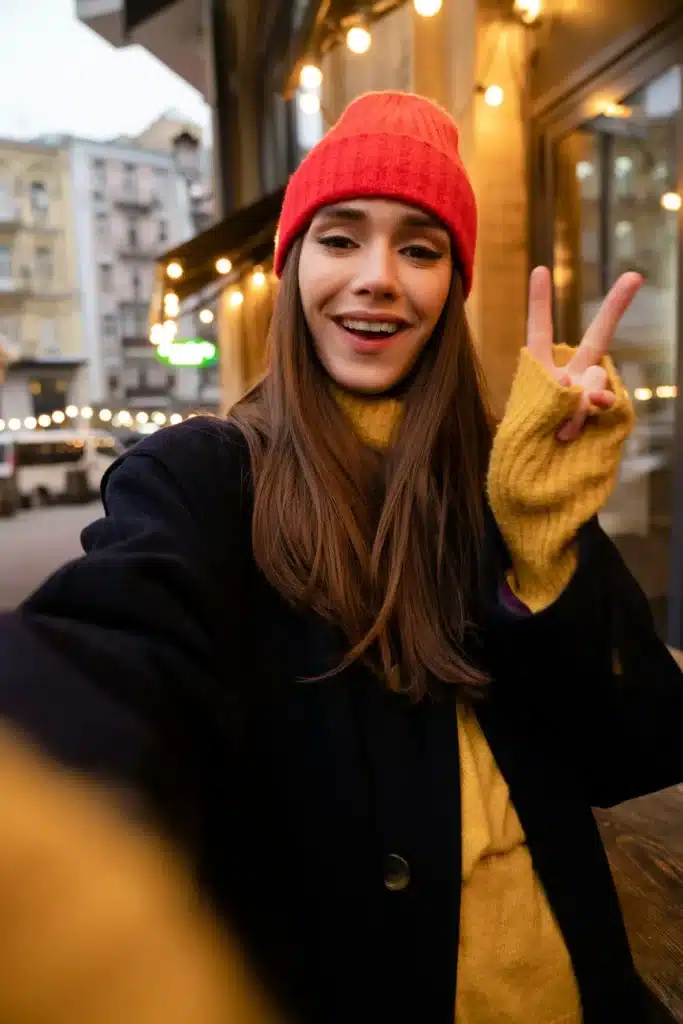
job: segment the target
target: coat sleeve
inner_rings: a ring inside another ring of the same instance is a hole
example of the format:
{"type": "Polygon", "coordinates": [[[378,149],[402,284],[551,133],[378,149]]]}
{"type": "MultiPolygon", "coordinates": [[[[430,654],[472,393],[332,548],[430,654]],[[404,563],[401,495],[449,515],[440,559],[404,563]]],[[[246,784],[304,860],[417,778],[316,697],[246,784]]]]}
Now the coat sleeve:
{"type": "Polygon", "coordinates": [[[239,660],[241,581],[248,538],[241,512],[245,457],[236,439],[223,424],[195,420],[152,436],[116,462],[103,481],[104,516],[85,529],[81,538],[85,554],[56,572],[16,611],[0,616],[0,714],[65,766],[94,775],[138,794],[172,831],[192,810],[212,737],[220,734],[223,746],[234,708],[231,692],[223,683],[227,665],[237,675],[239,660]]]}
{"type": "Polygon", "coordinates": [[[593,520],[579,533],[579,566],[569,585],[548,609],[527,617],[513,617],[493,605],[488,616],[487,644],[488,660],[496,685],[515,689],[515,698],[528,702],[529,713],[552,742],[562,744],[591,806],[607,807],[683,782],[683,673],[657,633],[647,598],[597,521],[593,520]]]}

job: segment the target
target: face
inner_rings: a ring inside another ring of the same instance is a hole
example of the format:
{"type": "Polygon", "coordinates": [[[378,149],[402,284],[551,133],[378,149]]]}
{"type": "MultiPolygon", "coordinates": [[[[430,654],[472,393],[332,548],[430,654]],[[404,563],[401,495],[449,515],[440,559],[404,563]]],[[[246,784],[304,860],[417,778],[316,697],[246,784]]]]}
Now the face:
{"type": "Polygon", "coordinates": [[[392,388],[407,375],[431,336],[443,310],[449,292],[452,270],[451,242],[447,230],[431,215],[399,202],[372,199],[350,201],[321,209],[312,221],[303,241],[299,267],[299,287],[305,316],[320,361],[336,383],[350,390],[377,395],[392,388]]]}

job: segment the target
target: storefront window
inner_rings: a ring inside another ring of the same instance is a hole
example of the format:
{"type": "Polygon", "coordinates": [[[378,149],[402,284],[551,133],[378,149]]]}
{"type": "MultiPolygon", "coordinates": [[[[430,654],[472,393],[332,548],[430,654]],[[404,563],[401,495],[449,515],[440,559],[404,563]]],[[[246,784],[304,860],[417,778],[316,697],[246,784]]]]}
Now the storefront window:
{"type": "Polygon", "coordinates": [[[679,331],[677,320],[679,243],[678,212],[682,202],[677,192],[682,69],[676,66],[612,109],[557,144],[557,197],[554,252],[554,272],[558,303],[558,339],[576,345],[613,281],[624,271],[635,270],[644,275],[644,286],[620,325],[611,351],[619,371],[634,400],[638,422],[623,459],[618,486],[602,516],[603,526],[612,536],[649,597],[662,634],[666,629],[669,553],[672,507],[673,444],[679,331]]]}

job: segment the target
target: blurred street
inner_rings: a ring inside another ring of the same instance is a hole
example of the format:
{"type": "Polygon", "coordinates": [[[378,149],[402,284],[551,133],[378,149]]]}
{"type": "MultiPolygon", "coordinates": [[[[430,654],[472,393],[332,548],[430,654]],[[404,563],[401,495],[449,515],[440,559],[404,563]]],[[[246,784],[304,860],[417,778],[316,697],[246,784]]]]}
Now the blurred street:
{"type": "Polygon", "coordinates": [[[0,520],[0,610],[10,609],[27,596],[52,572],[69,559],[80,554],[80,532],[90,522],[101,514],[101,506],[98,501],[85,505],[52,507],[25,511],[13,518],[0,520]]]}

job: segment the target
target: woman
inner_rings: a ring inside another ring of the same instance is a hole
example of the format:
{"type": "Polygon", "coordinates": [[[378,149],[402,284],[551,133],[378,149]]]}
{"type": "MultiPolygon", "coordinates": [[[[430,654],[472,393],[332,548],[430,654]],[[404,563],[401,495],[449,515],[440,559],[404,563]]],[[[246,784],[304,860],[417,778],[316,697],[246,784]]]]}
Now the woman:
{"type": "Polygon", "coordinates": [[[294,1020],[308,1024],[365,1020],[471,1024],[642,1021],[641,999],[613,886],[591,811],[683,779],[683,689],[678,669],[656,635],[645,599],[594,519],[612,487],[633,410],[605,352],[616,324],[641,283],[635,274],[619,280],[578,350],[553,350],[548,272],[532,275],[529,333],[504,419],[494,439],[463,307],[472,280],[476,227],[474,194],[459,156],[456,127],[441,109],[414,95],[387,93],[357,99],[290,179],[275,250],[282,282],[271,330],[272,361],[265,380],[236,407],[229,422],[198,418],[147,438],[112,468],[102,489],[107,515],[84,531],[85,556],[57,573],[1,626],[0,710],[64,764],[126,786],[191,859],[215,910],[235,928],[264,984],[294,1020]]]}

